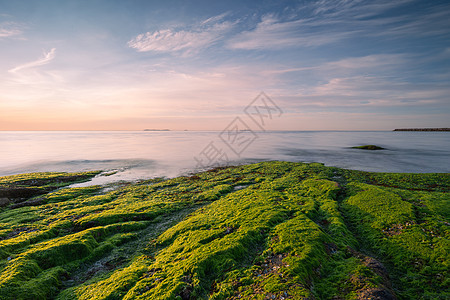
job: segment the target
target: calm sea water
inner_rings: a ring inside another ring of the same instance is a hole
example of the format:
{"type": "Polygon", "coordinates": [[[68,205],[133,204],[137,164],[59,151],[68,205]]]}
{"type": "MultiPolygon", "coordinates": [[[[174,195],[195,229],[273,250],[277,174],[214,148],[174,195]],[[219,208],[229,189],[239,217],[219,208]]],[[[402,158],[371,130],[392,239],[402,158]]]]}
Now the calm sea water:
{"type": "Polygon", "coordinates": [[[297,162],[319,162],[327,165],[359,170],[385,172],[450,172],[450,132],[402,132],[380,131],[365,132],[305,131],[279,132],[241,132],[237,135],[227,133],[220,136],[220,132],[171,131],[167,132],[141,131],[108,132],[104,131],[92,132],[81,131],[59,132],[14,132],[2,131],[0,135],[0,176],[29,172],[48,171],[65,171],[69,172],[91,170],[118,171],[114,176],[100,176],[94,179],[92,183],[99,184],[122,180],[133,180],[163,176],[172,177],[198,171],[219,164],[238,164],[270,160],[281,160],[297,162]],[[388,149],[380,151],[357,150],[349,147],[366,144],[374,144],[388,149]]]}

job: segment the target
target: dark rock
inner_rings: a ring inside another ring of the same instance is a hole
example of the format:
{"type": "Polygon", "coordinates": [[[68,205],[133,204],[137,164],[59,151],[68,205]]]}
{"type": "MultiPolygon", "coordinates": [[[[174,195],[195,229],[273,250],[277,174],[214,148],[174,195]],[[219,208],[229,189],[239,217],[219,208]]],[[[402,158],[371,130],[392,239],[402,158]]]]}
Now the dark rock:
{"type": "Polygon", "coordinates": [[[41,205],[46,203],[45,199],[41,198],[36,198],[38,199],[34,199],[22,202],[12,204],[10,207],[12,209],[14,209],[27,206],[36,206],[41,205]]]}
{"type": "Polygon", "coordinates": [[[450,128],[404,128],[402,129],[395,129],[392,131],[450,131],[450,128]]]}
{"type": "Polygon", "coordinates": [[[12,202],[15,203],[23,202],[27,199],[37,196],[45,194],[51,191],[52,189],[32,187],[21,187],[12,186],[8,187],[0,187],[0,206],[5,206],[12,202]]]}
{"type": "Polygon", "coordinates": [[[8,205],[10,203],[10,199],[5,197],[0,197],[0,207],[8,205]]]}
{"type": "Polygon", "coordinates": [[[361,146],[357,146],[351,147],[354,149],[372,150],[384,150],[385,148],[374,145],[365,145],[361,146]]]}

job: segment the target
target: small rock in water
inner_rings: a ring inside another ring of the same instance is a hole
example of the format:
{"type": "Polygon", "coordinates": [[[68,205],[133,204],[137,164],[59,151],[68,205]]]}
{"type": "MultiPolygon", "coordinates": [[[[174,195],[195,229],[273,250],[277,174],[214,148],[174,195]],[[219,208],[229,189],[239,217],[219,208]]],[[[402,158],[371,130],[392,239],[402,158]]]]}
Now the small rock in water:
{"type": "Polygon", "coordinates": [[[385,150],[385,148],[379,146],[373,145],[364,145],[362,146],[355,146],[351,148],[355,149],[372,150],[385,150]]]}

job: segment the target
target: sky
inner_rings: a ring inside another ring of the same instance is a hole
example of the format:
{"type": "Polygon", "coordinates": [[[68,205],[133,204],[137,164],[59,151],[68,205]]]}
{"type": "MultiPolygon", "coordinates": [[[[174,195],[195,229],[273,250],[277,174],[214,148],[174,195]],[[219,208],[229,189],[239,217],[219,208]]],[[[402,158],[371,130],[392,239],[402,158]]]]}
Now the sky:
{"type": "Polygon", "coordinates": [[[222,130],[236,117],[245,118],[244,110],[261,92],[265,93],[283,113],[267,122],[266,130],[388,130],[412,127],[450,127],[450,1],[404,0],[233,1],[69,0],[0,0],[0,130],[141,130],[147,128],[178,130],[222,130]]]}

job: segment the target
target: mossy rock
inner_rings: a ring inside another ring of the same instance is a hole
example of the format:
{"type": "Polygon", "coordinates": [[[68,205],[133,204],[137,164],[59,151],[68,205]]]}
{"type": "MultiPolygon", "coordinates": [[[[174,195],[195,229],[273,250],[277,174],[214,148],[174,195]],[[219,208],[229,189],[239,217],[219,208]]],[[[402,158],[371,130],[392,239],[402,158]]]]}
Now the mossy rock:
{"type": "MultiPolygon", "coordinates": [[[[53,190],[31,199],[33,205],[9,205],[0,209],[0,299],[338,299],[394,299],[448,299],[450,248],[449,229],[450,173],[432,174],[371,173],[327,167],[317,163],[309,164],[274,161],[235,167],[220,168],[187,177],[148,181],[118,187],[107,192],[99,186],[53,190]]],[[[61,184],[61,174],[30,174],[0,178],[0,184],[21,184],[55,186],[61,184]]]]}

